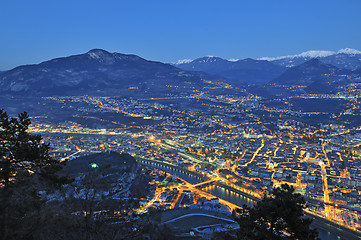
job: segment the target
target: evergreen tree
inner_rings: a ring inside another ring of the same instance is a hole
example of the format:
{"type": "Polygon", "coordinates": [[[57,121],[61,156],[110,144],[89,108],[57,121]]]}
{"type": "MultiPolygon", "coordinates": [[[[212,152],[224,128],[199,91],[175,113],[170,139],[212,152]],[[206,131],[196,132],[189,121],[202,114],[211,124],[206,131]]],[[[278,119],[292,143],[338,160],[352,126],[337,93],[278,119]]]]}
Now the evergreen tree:
{"type": "Polygon", "coordinates": [[[4,110],[0,108],[0,226],[0,238],[5,239],[31,239],[38,226],[36,224],[40,218],[39,213],[42,202],[39,192],[49,186],[58,186],[67,181],[67,179],[58,177],[56,174],[61,168],[63,164],[59,161],[51,158],[49,154],[49,145],[44,143],[40,135],[33,135],[28,133],[28,129],[31,122],[29,116],[26,112],[19,114],[17,118],[10,118],[4,110]]]}
{"type": "Polygon", "coordinates": [[[304,216],[303,210],[305,207],[305,201],[301,195],[294,193],[294,187],[285,184],[278,188],[274,188],[271,193],[271,196],[266,196],[252,208],[244,205],[242,209],[237,209],[234,213],[236,219],[240,226],[239,239],[278,239],[288,239],[311,240],[318,239],[318,235],[317,230],[311,230],[310,227],[312,220],[304,216]]]}

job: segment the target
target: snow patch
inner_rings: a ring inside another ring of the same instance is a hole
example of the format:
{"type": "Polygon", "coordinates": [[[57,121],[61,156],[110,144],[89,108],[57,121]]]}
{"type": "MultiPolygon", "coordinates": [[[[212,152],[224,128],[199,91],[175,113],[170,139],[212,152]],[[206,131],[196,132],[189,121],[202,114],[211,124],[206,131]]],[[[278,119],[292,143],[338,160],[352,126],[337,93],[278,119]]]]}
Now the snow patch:
{"type": "Polygon", "coordinates": [[[271,61],[275,60],[284,59],[281,57],[263,57],[256,59],[258,60],[262,60],[271,61]]]}
{"type": "Polygon", "coordinates": [[[238,59],[228,59],[228,61],[232,62],[236,62],[240,60],[238,59]]]}
{"type": "Polygon", "coordinates": [[[205,62],[206,63],[211,62],[209,63],[215,62],[219,59],[215,56],[209,55],[207,57],[206,55],[204,59],[203,57],[203,60],[199,62],[205,62]]]}
{"type": "Polygon", "coordinates": [[[88,52],[89,56],[94,59],[100,59],[101,57],[97,54],[94,52],[88,52]]]}
{"type": "Polygon", "coordinates": [[[28,85],[20,83],[14,83],[16,84],[12,84],[10,88],[10,90],[16,92],[25,91],[29,89],[28,85]]]}
{"type": "Polygon", "coordinates": [[[354,49],[348,48],[344,48],[346,49],[342,49],[337,52],[338,54],[340,53],[353,55],[357,54],[361,54],[361,51],[359,51],[354,49]]]}
{"type": "Polygon", "coordinates": [[[184,60],[179,60],[175,63],[176,65],[181,64],[189,63],[193,61],[192,59],[182,59],[184,60]]]}

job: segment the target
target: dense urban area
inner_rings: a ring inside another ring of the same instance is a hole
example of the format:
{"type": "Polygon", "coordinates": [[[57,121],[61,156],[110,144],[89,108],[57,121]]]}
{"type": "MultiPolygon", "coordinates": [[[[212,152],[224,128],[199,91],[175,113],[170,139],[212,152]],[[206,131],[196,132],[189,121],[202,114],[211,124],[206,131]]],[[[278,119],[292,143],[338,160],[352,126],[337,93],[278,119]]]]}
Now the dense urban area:
{"type": "MultiPolygon", "coordinates": [[[[361,129],[354,120],[360,113],[360,104],[357,100],[361,90],[359,84],[350,84],[335,94],[311,94],[301,93],[269,100],[231,86],[227,84],[210,82],[212,90],[229,90],[227,95],[219,91],[215,94],[207,89],[193,89],[192,93],[176,96],[170,94],[166,97],[156,98],[80,96],[43,97],[36,103],[42,111],[58,111],[70,120],[54,119],[44,115],[32,116],[31,133],[40,133],[51,146],[53,157],[70,160],[93,153],[110,151],[125,152],[151,167],[159,166],[154,176],[166,174],[167,178],[160,181],[156,176],[151,183],[153,187],[147,198],[142,198],[137,213],[143,213],[149,208],[168,209],[183,207],[195,209],[204,209],[229,214],[238,205],[234,198],[247,198],[248,202],[256,201],[269,192],[274,187],[286,183],[295,187],[297,193],[301,193],[307,201],[307,213],[321,217],[346,227],[356,230],[361,228],[359,220],[361,208],[361,181],[360,164],[361,129]],[[233,196],[225,198],[218,197],[214,188],[219,188],[233,196]],[[195,176],[199,181],[191,183],[179,176],[183,174],[195,176]],[[168,168],[173,170],[162,172],[161,168],[168,168]]],[[[128,89],[137,91],[137,85],[128,89]]],[[[169,89],[179,87],[167,85],[169,89]]]]}
{"type": "MultiPolygon", "coordinates": [[[[218,238],[225,238],[242,228],[236,212],[259,204],[279,187],[290,186],[305,199],[304,215],[314,220],[310,228],[318,230],[322,239],[328,239],[330,233],[335,238],[353,239],[360,237],[361,189],[361,136],[360,115],[361,73],[359,67],[361,52],[351,49],[343,49],[326,57],[314,58],[314,51],[273,61],[248,59],[231,61],[215,57],[206,57],[173,65],[145,60],[137,56],[109,52],[99,49],[94,49],[86,53],[52,60],[36,65],[22,66],[0,74],[2,112],[4,128],[10,128],[15,124],[6,124],[6,112],[12,117],[24,111],[28,112],[31,119],[29,131],[33,136],[42,135],[44,144],[49,143],[51,157],[65,164],[59,175],[68,178],[61,190],[37,191],[50,209],[64,212],[64,217],[71,216],[85,217],[85,224],[75,230],[66,220],[63,234],[76,238],[85,233],[93,234],[94,240],[113,232],[116,240],[119,229],[130,238],[152,238],[148,233],[157,235],[156,239],[165,232],[184,238],[218,238]],[[92,217],[110,223],[95,233],[89,222],[92,217]],[[170,231],[158,228],[154,226],[166,226],[170,231]]],[[[8,141],[4,138],[3,147],[12,157],[8,141]]],[[[27,162],[10,167],[28,167],[27,162]]],[[[7,177],[5,183],[9,183],[11,174],[7,177]]],[[[49,234],[58,235],[49,230],[49,234]]]]}

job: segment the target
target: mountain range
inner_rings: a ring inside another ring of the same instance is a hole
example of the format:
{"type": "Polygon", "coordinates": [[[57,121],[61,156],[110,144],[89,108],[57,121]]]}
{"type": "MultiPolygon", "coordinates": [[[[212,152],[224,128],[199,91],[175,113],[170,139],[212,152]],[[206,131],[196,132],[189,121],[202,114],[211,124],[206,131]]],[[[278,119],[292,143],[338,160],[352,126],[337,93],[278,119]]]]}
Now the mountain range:
{"type": "Polygon", "coordinates": [[[98,49],[93,49],[86,53],[67,57],[59,58],[33,65],[28,65],[20,66],[8,71],[0,73],[0,93],[21,94],[27,93],[38,95],[55,95],[107,93],[116,94],[121,90],[127,89],[131,87],[150,89],[155,86],[160,89],[167,84],[172,84],[181,85],[186,83],[191,84],[202,84],[201,78],[202,74],[198,73],[181,70],[173,66],[159,62],[149,61],[135,55],[129,55],[117,53],[110,53],[104,50],[98,49]]]}
{"type": "Polygon", "coordinates": [[[343,69],[334,66],[330,64],[327,64],[318,59],[314,58],[306,62],[288,69],[282,74],[264,86],[263,91],[266,91],[269,96],[275,93],[279,94],[282,88],[282,95],[285,95],[297,93],[328,94],[333,94],[344,91],[347,85],[353,82],[361,82],[361,68],[355,70],[343,69]]]}
{"type": "Polygon", "coordinates": [[[352,72],[351,70],[343,69],[338,68],[330,64],[323,63],[318,58],[313,58],[313,59],[294,67],[288,69],[281,75],[270,82],[269,84],[288,85],[307,86],[312,83],[319,78],[324,75],[340,75],[351,74],[352,72]]]}
{"type": "Polygon", "coordinates": [[[361,52],[353,49],[344,49],[337,52],[325,51],[310,51],[297,55],[272,58],[233,60],[228,60],[212,56],[204,57],[193,60],[181,61],[175,64],[169,64],[147,60],[135,55],[130,55],[118,53],[111,53],[101,49],[93,49],[87,53],[54,59],[37,64],[20,66],[8,71],[0,72],[0,93],[12,95],[28,94],[33,95],[79,95],[86,94],[109,95],[121,95],[125,93],[131,94],[127,89],[137,89],[141,92],[172,94],[171,91],[190,91],[196,87],[204,88],[207,84],[205,80],[218,80],[243,87],[245,83],[256,86],[286,85],[301,86],[313,86],[315,82],[324,82],[325,76],[334,75],[352,75],[357,77],[361,75],[361,52]],[[171,90],[168,86],[178,86],[171,90]]]}
{"type": "Polygon", "coordinates": [[[327,51],[308,51],[300,54],[278,57],[274,58],[264,57],[256,60],[248,58],[241,60],[234,59],[228,60],[212,56],[204,57],[193,60],[181,60],[174,64],[173,65],[184,70],[201,71],[206,73],[218,75],[234,82],[241,81],[252,84],[264,85],[279,77],[288,69],[304,63],[312,59],[317,59],[326,64],[332,65],[338,68],[343,69],[355,70],[361,68],[361,52],[357,50],[346,48],[347,49],[342,49],[337,52],[327,51]]]}
{"type": "Polygon", "coordinates": [[[179,68],[190,71],[199,71],[204,72],[210,74],[217,75],[226,78],[230,80],[236,84],[240,82],[245,82],[249,84],[264,84],[272,80],[278,76],[286,70],[286,67],[281,66],[270,62],[265,60],[256,60],[249,58],[235,61],[227,60],[217,57],[208,56],[208,57],[199,58],[189,62],[180,62],[173,65],[179,68]]]}
{"type": "Polygon", "coordinates": [[[354,49],[346,48],[340,50],[336,52],[330,51],[310,51],[304,52],[300,54],[277,57],[273,58],[267,57],[260,58],[259,60],[266,60],[279,65],[287,67],[293,67],[301,64],[314,58],[318,59],[324,63],[333,65],[337,67],[351,70],[355,70],[361,67],[361,51],[356,50],[354,49]]]}

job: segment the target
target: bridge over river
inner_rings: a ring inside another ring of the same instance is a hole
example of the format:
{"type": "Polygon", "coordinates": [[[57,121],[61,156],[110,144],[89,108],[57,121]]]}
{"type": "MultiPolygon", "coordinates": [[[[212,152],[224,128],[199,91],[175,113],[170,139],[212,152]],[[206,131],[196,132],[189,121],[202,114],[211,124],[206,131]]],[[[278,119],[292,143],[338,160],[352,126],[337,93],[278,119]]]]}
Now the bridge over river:
{"type": "MultiPolygon", "coordinates": [[[[255,204],[260,199],[258,199],[251,195],[229,186],[221,181],[214,181],[204,174],[193,172],[175,165],[155,160],[151,160],[140,158],[136,158],[137,162],[140,164],[161,170],[178,177],[188,182],[200,187],[204,190],[219,198],[227,201],[241,207],[244,204],[251,206],[255,204]]],[[[321,217],[308,214],[308,216],[314,220],[311,227],[319,229],[319,237],[323,240],[338,240],[342,239],[347,240],[361,240],[361,235],[360,233],[331,222],[321,217]]]]}

